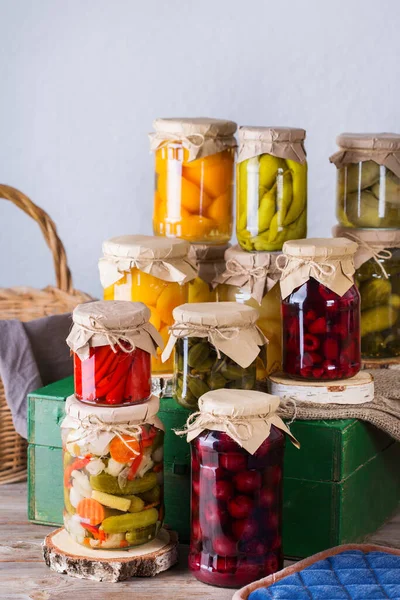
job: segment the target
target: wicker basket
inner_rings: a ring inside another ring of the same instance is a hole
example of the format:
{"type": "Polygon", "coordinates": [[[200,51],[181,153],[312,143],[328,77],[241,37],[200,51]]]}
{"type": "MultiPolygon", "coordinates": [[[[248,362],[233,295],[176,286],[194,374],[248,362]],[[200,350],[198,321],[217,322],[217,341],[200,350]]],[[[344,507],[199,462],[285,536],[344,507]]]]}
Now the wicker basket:
{"type": "MultiPolygon", "coordinates": [[[[40,227],[46,242],[52,252],[56,276],[57,287],[48,287],[42,290],[26,287],[0,288],[0,319],[16,319],[25,322],[48,315],[65,313],[70,311],[79,303],[91,300],[91,296],[73,289],[71,274],[67,264],[67,260],[65,250],[58,236],[55,224],[47,214],[26,196],[14,188],[0,184],[0,197],[13,203],[36,221],[40,227]]],[[[3,386],[0,379],[0,484],[22,481],[26,479],[27,471],[27,442],[15,432],[10,411],[7,405],[3,386]]]]}

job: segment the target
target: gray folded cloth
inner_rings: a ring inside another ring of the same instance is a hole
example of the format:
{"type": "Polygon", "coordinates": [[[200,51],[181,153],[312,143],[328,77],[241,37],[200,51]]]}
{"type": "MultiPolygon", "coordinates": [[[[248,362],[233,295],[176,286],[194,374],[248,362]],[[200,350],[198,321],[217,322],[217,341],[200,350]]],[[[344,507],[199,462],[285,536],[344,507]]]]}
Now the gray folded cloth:
{"type": "Polygon", "coordinates": [[[73,371],[73,364],[69,349],[65,341],[72,324],[71,313],[45,317],[25,323],[15,320],[0,320],[0,376],[4,387],[6,399],[11,411],[15,429],[22,437],[27,438],[27,395],[34,390],[71,375],[73,371]]]}

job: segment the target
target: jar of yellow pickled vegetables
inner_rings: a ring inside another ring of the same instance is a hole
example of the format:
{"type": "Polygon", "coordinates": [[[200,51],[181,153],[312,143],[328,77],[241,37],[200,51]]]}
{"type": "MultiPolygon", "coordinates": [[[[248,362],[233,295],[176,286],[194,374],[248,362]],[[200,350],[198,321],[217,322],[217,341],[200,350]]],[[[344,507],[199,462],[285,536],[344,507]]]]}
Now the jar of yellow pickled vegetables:
{"type": "Polygon", "coordinates": [[[338,226],[334,228],[334,237],[347,237],[359,244],[354,260],[356,269],[355,282],[360,291],[361,301],[361,354],[363,359],[393,359],[400,356],[400,229],[365,229],[347,228],[338,226]]]}
{"type": "Polygon", "coordinates": [[[368,228],[400,228],[400,135],[389,133],[365,134],[343,133],[336,138],[340,150],[329,158],[337,168],[337,217],[340,224],[345,227],[368,228]]]}
{"type": "Polygon", "coordinates": [[[182,119],[155,119],[154,124],[155,133],[150,134],[151,148],[155,153],[155,186],[153,224],[153,230],[156,235],[182,238],[195,243],[221,244],[229,241],[231,237],[233,217],[232,213],[233,197],[234,159],[237,144],[234,135],[238,125],[232,121],[204,118],[182,119]]]}
{"type": "MultiPolygon", "coordinates": [[[[196,278],[197,270],[188,257],[189,243],[183,240],[137,235],[127,235],[106,240],[103,244],[103,256],[99,261],[100,278],[104,291],[104,300],[128,300],[142,302],[150,309],[151,315],[149,320],[159,332],[165,344],[168,338],[168,327],[173,324],[172,309],[188,300],[188,282],[196,278]]],[[[158,349],[158,358],[152,358],[152,375],[170,374],[174,368],[172,359],[163,364],[160,358],[161,351],[158,349]]]]}
{"type": "Polygon", "coordinates": [[[306,155],[303,142],[306,134],[305,130],[285,127],[239,127],[239,153],[238,157],[236,191],[237,196],[236,221],[237,238],[240,245],[245,251],[281,251],[284,241],[304,238],[307,234],[307,170],[306,155]]]}
{"type": "Polygon", "coordinates": [[[213,281],[219,285],[219,300],[238,302],[256,308],[259,314],[257,324],[268,340],[266,365],[259,357],[257,363],[257,380],[263,382],[270,373],[281,370],[282,364],[282,341],[281,298],[280,288],[278,284],[281,273],[276,264],[276,260],[280,253],[256,252],[246,252],[237,245],[226,250],[225,255],[226,266],[224,271],[213,281]]]}
{"type": "Polygon", "coordinates": [[[224,255],[229,245],[212,246],[204,244],[192,244],[189,252],[189,256],[193,263],[196,264],[198,271],[197,277],[189,283],[189,303],[208,302],[219,301],[219,285],[212,282],[225,270],[225,260],[224,255]]]}

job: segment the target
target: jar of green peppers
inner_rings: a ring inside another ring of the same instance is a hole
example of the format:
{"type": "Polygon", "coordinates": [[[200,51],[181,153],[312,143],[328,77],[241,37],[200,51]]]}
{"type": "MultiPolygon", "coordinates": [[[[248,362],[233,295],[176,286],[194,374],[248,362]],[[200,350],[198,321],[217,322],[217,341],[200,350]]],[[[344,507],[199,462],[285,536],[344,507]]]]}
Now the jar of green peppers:
{"type": "Polygon", "coordinates": [[[400,228],[400,135],[388,133],[366,134],[343,133],[336,138],[340,150],[330,157],[330,161],[337,167],[337,215],[340,225],[345,227],[368,228],[400,228]]]}
{"type": "Polygon", "coordinates": [[[304,238],[307,234],[307,166],[304,142],[306,133],[304,129],[280,127],[240,127],[239,132],[239,147],[236,188],[237,192],[237,239],[243,249],[249,251],[281,251],[284,241],[304,238]]]}
{"type": "Polygon", "coordinates": [[[361,229],[338,227],[334,229],[334,236],[347,237],[358,242],[359,246],[355,256],[355,264],[356,268],[355,281],[359,289],[361,297],[361,351],[363,359],[390,359],[400,356],[400,230],[382,229],[361,229]]]}

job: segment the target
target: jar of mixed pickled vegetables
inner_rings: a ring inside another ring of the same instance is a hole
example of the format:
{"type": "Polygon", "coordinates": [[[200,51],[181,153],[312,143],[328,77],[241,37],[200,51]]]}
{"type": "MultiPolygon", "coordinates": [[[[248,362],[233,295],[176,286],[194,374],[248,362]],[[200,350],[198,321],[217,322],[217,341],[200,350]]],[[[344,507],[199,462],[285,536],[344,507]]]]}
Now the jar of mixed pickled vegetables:
{"type": "Polygon", "coordinates": [[[107,405],[136,404],[146,401],[151,396],[151,355],[156,356],[157,347],[162,344],[161,336],[149,322],[150,312],[146,306],[139,302],[113,301],[112,302],[98,301],[78,305],[73,312],[73,327],[67,339],[67,343],[73,352],[74,364],[74,381],[76,397],[83,402],[107,405]]]}
{"type": "Polygon", "coordinates": [[[355,375],[361,368],[360,349],[360,295],[354,283],[354,255],[357,249],[357,243],[344,238],[324,239],[311,238],[306,240],[289,241],[284,244],[283,251],[286,259],[283,265],[280,283],[282,298],[283,338],[283,370],[287,375],[297,378],[315,380],[346,379],[355,375]]]}
{"type": "Polygon", "coordinates": [[[234,135],[238,125],[231,121],[204,118],[182,119],[155,119],[154,124],[155,133],[150,134],[151,148],[155,153],[155,186],[153,224],[153,230],[156,235],[182,238],[196,243],[221,244],[229,241],[232,233],[233,211],[233,186],[235,150],[237,145],[234,135]]]}
{"type": "Polygon", "coordinates": [[[225,270],[225,251],[229,246],[229,244],[213,246],[202,244],[192,244],[190,249],[189,256],[192,261],[196,264],[198,271],[197,277],[189,283],[189,295],[188,299],[189,303],[208,302],[214,302],[220,300],[219,288],[218,284],[214,284],[214,280],[225,270]]]}
{"type": "Polygon", "coordinates": [[[127,548],[147,543],[156,537],[164,519],[163,492],[163,425],[156,415],[159,407],[159,399],[153,395],[148,403],[129,407],[107,408],[82,404],[73,397],[68,398],[66,404],[66,416],[61,426],[62,430],[64,473],[64,527],[75,542],[94,549],[112,549],[127,548]]]}
{"type": "Polygon", "coordinates": [[[259,314],[257,324],[268,340],[266,365],[261,359],[257,359],[257,381],[265,381],[269,374],[282,369],[282,341],[281,296],[278,282],[282,273],[275,263],[280,253],[256,252],[245,252],[238,245],[228,249],[225,253],[226,264],[225,271],[214,280],[219,284],[219,295],[221,300],[242,303],[256,308],[259,314]]]}
{"type": "MultiPolygon", "coordinates": [[[[165,344],[168,338],[168,327],[173,324],[172,309],[188,301],[188,282],[196,278],[197,270],[188,257],[189,243],[183,240],[137,235],[127,235],[113,238],[103,242],[103,256],[99,261],[100,278],[104,289],[104,300],[126,300],[142,302],[150,309],[150,322],[160,334],[165,344]]],[[[168,374],[173,372],[173,360],[162,363],[160,357],[161,349],[152,359],[152,374],[157,375],[168,374]]]]}
{"type": "Polygon", "coordinates": [[[388,133],[366,134],[343,133],[337,137],[337,143],[340,148],[329,160],[337,166],[337,215],[340,225],[345,227],[368,228],[400,228],[400,135],[388,133]]]}
{"type": "Polygon", "coordinates": [[[361,296],[361,353],[363,358],[370,359],[391,359],[400,356],[400,230],[386,229],[361,229],[336,227],[333,235],[347,237],[357,242],[359,246],[355,256],[355,264],[356,268],[355,281],[361,296]]]}
{"type": "Polygon", "coordinates": [[[276,412],[279,402],[279,397],[252,391],[230,390],[217,390],[204,395],[199,402],[200,415],[187,423],[187,439],[191,444],[192,468],[191,532],[189,566],[195,578],[212,585],[226,587],[240,587],[280,570],[283,564],[282,543],[282,480],[285,433],[292,435],[276,412]]]}
{"type": "Polygon", "coordinates": [[[258,314],[257,310],[251,307],[231,302],[210,303],[186,304],[174,309],[173,314],[175,321],[170,330],[171,336],[162,356],[166,360],[175,345],[174,396],[179,404],[189,409],[197,409],[199,397],[208,391],[222,388],[251,390],[255,388],[256,380],[256,359],[264,350],[267,340],[256,325],[258,314]]]}
{"type": "Polygon", "coordinates": [[[281,251],[284,241],[306,237],[307,231],[307,166],[304,142],[306,132],[302,129],[279,127],[239,127],[239,150],[237,170],[236,193],[237,197],[236,220],[237,239],[241,247],[247,251],[281,251]]]}

